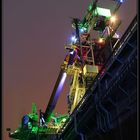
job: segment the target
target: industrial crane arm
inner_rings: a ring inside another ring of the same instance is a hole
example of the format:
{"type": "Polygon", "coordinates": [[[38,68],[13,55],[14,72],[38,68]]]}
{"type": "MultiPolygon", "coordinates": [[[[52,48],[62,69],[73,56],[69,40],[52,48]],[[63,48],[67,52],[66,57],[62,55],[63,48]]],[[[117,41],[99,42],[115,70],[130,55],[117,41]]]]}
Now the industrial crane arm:
{"type": "Polygon", "coordinates": [[[61,69],[59,73],[59,75],[56,82],[54,89],[52,93],[47,107],[45,112],[44,117],[45,121],[48,122],[53,111],[56,105],[58,99],[62,90],[63,86],[65,82],[65,80],[67,76],[66,72],[63,72],[65,71],[61,69]]]}

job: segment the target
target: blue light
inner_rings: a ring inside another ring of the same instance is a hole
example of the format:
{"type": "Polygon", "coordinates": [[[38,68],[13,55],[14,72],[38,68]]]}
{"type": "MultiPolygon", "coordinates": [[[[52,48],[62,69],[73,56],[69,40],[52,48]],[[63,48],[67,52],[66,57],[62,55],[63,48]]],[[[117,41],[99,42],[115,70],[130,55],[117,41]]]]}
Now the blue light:
{"type": "Polygon", "coordinates": [[[124,0],[119,0],[121,4],[122,2],[123,4],[124,0]]]}
{"type": "Polygon", "coordinates": [[[29,120],[29,116],[28,115],[24,115],[26,116],[23,116],[22,121],[22,126],[24,127],[28,125],[29,120]]]}
{"type": "Polygon", "coordinates": [[[74,36],[71,37],[72,42],[74,42],[74,44],[77,40],[78,39],[74,36]]]}
{"type": "Polygon", "coordinates": [[[72,36],[71,39],[73,42],[75,40],[75,36],[72,36]]]}
{"type": "Polygon", "coordinates": [[[83,27],[82,29],[81,27],[80,32],[83,33],[84,31],[83,27]]]}
{"type": "Polygon", "coordinates": [[[80,29],[81,34],[82,33],[87,31],[87,29],[83,27],[83,28],[80,29]]]}

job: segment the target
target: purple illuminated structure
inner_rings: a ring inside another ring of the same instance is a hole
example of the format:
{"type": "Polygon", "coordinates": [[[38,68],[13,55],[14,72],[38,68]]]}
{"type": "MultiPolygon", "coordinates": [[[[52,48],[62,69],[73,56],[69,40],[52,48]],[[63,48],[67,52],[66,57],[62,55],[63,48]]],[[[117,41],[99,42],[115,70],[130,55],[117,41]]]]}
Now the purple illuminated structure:
{"type": "Polygon", "coordinates": [[[53,111],[56,105],[58,98],[59,97],[61,92],[67,76],[66,72],[65,72],[62,70],[61,70],[58,77],[53,91],[51,95],[51,98],[50,99],[44,115],[45,121],[48,122],[51,114],[52,114],[53,111]]]}

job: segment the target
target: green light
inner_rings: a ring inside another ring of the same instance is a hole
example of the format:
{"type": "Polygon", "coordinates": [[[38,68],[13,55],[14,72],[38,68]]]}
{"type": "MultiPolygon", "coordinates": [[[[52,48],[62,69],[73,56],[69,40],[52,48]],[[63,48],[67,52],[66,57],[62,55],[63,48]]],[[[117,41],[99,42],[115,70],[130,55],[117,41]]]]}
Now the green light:
{"type": "Polygon", "coordinates": [[[98,7],[96,8],[98,15],[107,17],[111,17],[111,14],[110,9],[107,9],[98,7]]]}
{"type": "Polygon", "coordinates": [[[32,126],[31,122],[28,122],[28,128],[31,129],[32,127],[32,126]]]}
{"type": "Polygon", "coordinates": [[[35,114],[37,113],[37,108],[35,103],[32,103],[32,113],[35,114]]]}
{"type": "Polygon", "coordinates": [[[92,9],[92,5],[90,4],[88,8],[89,11],[93,10],[92,9]]]}
{"type": "Polygon", "coordinates": [[[38,127],[33,127],[32,130],[32,132],[37,133],[38,129],[38,127]]]}
{"type": "Polygon", "coordinates": [[[54,120],[55,123],[57,123],[57,118],[53,116],[50,117],[54,120]]]}

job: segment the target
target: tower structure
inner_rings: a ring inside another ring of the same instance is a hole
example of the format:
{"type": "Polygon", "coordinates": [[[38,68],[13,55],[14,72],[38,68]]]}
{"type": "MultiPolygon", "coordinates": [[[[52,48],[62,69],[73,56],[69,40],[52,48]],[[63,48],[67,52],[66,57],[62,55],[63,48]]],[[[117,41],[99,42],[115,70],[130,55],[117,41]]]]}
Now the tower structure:
{"type": "MultiPolygon", "coordinates": [[[[104,97],[100,96],[105,92],[109,92],[111,85],[108,84],[109,79],[113,77],[108,71],[110,69],[111,65],[108,64],[109,62],[116,67],[123,63],[120,59],[116,58],[122,50],[123,43],[125,43],[126,37],[120,39],[117,33],[117,30],[122,21],[118,19],[114,24],[113,17],[123,1],[115,0],[116,8],[112,11],[108,9],[98,6],[98,0],[95,0],[90,4],[86,13],[82,20],[73,17],[72,26],[75,32],[71,39],[71,41],[65,45],[65,49],[69,51],[68,52],[60,68],[60,72],[50,99],[45,111],[46,112],[41,112],[40,117],[37,113],[35,104],[33,104],[32,109],[32,113],[23,116],[21,126],[14,132],[9,132],[9,137],[16,139],[23,140],[63,140],[71,140],[71,139],[75,140],[79,139],[86,140],[86,138],[90,139],[89,133],[82,122],[81,127],[77,119],[80,119],[81,123],[84,117],[80,117],[84,111],[88,114],[90,109],[94,108],[93,115],[98,116],[95,119],[96,126],[95,127],[96,130],[95,133],[105,132],[111,129],[112,127],[111,125],[108,111],[103,107],[104,101],[106,105],[107,104],[105,100],[101,103],[99,99],[104,97]],[[65,81],[68,75],[70,77],[71,81],[68,97],[68,112],[65,114],[59,116],[55,116],[53,112],[59,97],[65,81]],[[106,80],[102,80],[102,84],[100,79],[106,76],[106,80]],[[111,60],[115,58],[116,61],[115,64],[111,60]],[[100,93],[96,93],[96,88],[98,88],[99,92],[100,93]],[[93,36],[96,31],[96,37],[93,36]],[[97,111],[100,115],[96,115],[97,111]],[[95,109],[93,106],[95,104],[95,109]]],[[[85,124],[90,123],[88,118],[85,124]]],[[[110,103],[113,100],[109,100],[110,103]]],[[[95,136],[91,136],[92,139],[95,136]]],[[[113,127],[115,126],[113,123],[113,127]]]]}

